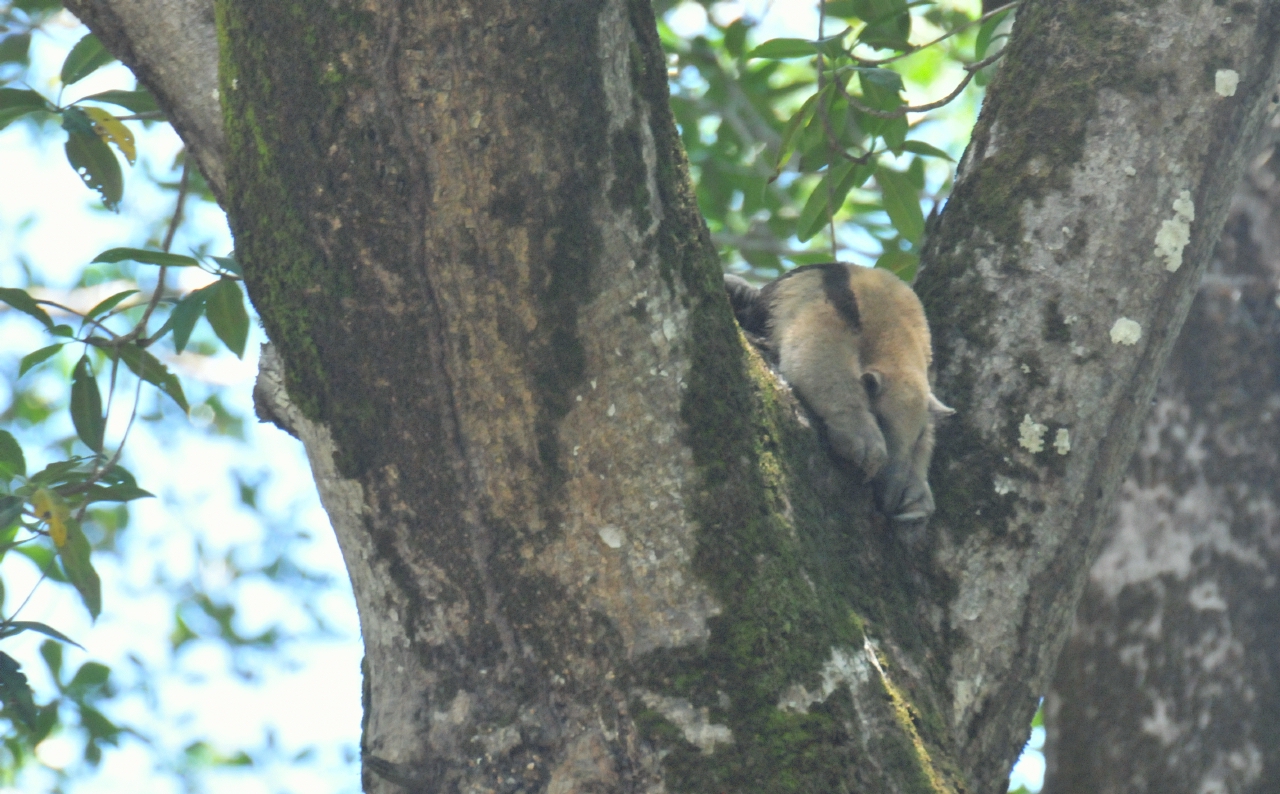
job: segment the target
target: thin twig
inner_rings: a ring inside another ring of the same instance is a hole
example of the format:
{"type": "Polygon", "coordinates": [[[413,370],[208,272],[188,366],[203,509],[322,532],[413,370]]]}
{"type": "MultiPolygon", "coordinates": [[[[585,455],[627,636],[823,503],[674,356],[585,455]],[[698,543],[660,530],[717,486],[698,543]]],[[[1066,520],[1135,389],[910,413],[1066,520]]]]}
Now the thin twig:
{"type": "Polygon", "coordinates": [[[982,23],[997,15],[1013,8],[1019,3],[1015,0],[1010,2],[956,28],[929,42],[910,49],[904,52],[887,58],[876,60],[865,60],[849,54],[862,66],[878,66],[897,61],[924,50],[974,26],[982,23]]]}
{"type": "MultiPolygon", "coordinates": [[[[184,156],[182,175],[178,187],[178,194],[175,209],[161,247],[168,254],[177,229],[183,218],[186,196],[188,191],[191,162],[190,153],[184,156]]],[[[151,298],[143,314],[135,328],[123,337],[121,341],[127,343],[139,337],[146,337],[146,327],[150,317],[159,302],[164,290],[167,267],[162,265],[159,270],[158,279],[151,298]]]]}
{"type": "Polygon", "coordinates": [[[1005,53],[1002,48],[1000,51],[978,62],[963,66],[966,75],[953,91],[944,97],[936,101],[916,106],[905,105],[889,111],[872,108],[864,105],[846,91],[839,80],[834,83],[842,95],[858,110],[874,117],[890,119],[900,117],[910,113],[917,113],[929,111],[943,106],[951,102],[960,94],[979,71],[997,61],[1005,53]]]}
{"type": "MultiPolygon", "coordinates": [[[[143,381],[140,376],[135,393],[135,400],[128,424],[120,442],[115,452],[108,462],[100,468],[96,469],[89,479],[79,486],[78,490],[82,490],[87,493],[91,488],[97,482],[118,463],[137,416],[143,381]]],[[[86,513],[90,502],[86,501],[77,512],[76,521],[81,521],[86,513]]]]}
{"type": "Polygon", "coordinates": [[[53,307],[64,311],[68,314],[76,316],[80,319],[89,321],[103,332],[107,333],[114,337],[115,332],[101,323],[95,318],[88,318],[71,307],[62,305],[57,301],[46,301],[45,298],[36,298],[37,304],[42,304],[53,307]]]}
{"type": "Polygon", "coordinates": [[[23,601],[11,615],[3,620],[3,625],[6,627],[12,624],[19,614],[31,599],[36,589],[48,576],[47,572],[42,570],[42,575],[33,586],[31,590],[23,601]]]}

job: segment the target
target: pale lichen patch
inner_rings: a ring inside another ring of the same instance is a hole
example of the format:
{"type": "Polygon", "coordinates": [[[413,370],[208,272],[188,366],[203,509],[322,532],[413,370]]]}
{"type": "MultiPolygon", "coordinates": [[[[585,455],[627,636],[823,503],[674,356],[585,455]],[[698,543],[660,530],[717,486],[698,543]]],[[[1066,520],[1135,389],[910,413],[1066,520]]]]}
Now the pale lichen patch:
{"type": "Polygon", "coordinates": [[[1229,69],[1217,70],[1215,74],[1215,92],[1222,97],[1229,97],[1235,95],[1239,81],[1239,74],[1235,70],[1229,69]]]}
{"type": "Polygon", "coordinates": [[[839,648],[832,647],[831,657],[824,665],[820,673],[820,683],[818,689],[812,692],[800,684],[793,684],[784,691],[778,702],[778,708],[785,711],[807,713],[809,706],[815,703],[823,702],[842,685],[852,687],[866,683],[870,678],[870,664],[865,656],[839,648]]]}
{"type": "Polygon", "coordinates": [[[1059,455],[1067,455],[1071,448],[1068,430],[1065,428],[1060,428],[1055,435],[1054,447],[1059,455]]]}
{"type": "Polygon", "coordinates": [[[1117,319],[1110,330],[1110,337],[1113,344],[1134,345],[1141,337],[1141,325],[1135,321],[1125,317],[1117,319]]]}
{"type": "Polygon", "coordinates": [[[1190,240],[1190,225],[1195,217],[1195,208],[1189,191],[1183,189],[1173,203],[1174,217],[1163,221],[1154,241],[1155,245],[1154,250],[1155,256],[1166,258],[1166,269],[1171,272],[1178,270],[1182,263],[1183,251],[1190,240]]]}
{"type": "Polygon", "coordinates": [[[661,695],[645,690],[640,690],[635,693],[647,707],[656,711],[681,730],[687,742],[696,746],[705,754],[711,754],[717,744],[733,744],[733,734],[727,726],[710,722],[708,707],[695,707],[687,699],[661,695]]]}
{"type": "Polygon", "coordinates": [[[1019,427],[1019,445],[1030,452],[1039,454],[1044,448],[1044,437],[1048,430],[1046,425],[1035,422],[1031,416],[1027,413],[1019,427]]]}

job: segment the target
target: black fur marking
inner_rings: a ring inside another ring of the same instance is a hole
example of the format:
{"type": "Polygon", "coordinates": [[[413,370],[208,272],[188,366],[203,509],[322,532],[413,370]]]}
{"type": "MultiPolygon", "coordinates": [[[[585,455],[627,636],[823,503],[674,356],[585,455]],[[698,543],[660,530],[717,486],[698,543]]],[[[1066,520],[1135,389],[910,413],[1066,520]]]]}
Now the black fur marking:
{"type": "Polygon", "coordinates": [[[823,268],[823,286],[825,295],[827,299],[854,331],[861,330],[860,314],[855,296],[850,287],[850,276],[846,266],[838,263],[832,263],[818,266],[823,268]]]}
{"type": "Polygon", "coordinates": [[[856,299],[849,285],[849,265],[835,262],[801,266],[791,270],[761,289],[762,302],[767,306],[772,302],[772,294],[777,285],[784,280],[801,273],[813,270],[821,270],[825,297],[855,332],[861,330],[860,315],[856,299]]]}

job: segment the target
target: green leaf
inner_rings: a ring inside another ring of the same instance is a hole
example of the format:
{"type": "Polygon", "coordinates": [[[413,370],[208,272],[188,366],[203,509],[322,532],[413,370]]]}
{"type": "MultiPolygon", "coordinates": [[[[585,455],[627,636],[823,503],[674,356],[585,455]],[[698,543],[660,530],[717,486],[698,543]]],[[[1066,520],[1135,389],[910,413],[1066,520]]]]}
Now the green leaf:
{"type": "Polygon", "coordinates": [[[49,103],[42,95],[35,91],[27,89],[0,88],[0,130],[16,119],[33,112],[48,111],[52,108],[49,103]]]}
{"type": "Polygon", "coordinates": [[[116,348],[119,357],[133,373],[143,380],[156,386],[169,397],[187,414],[190,410],[178,378],[168,370],[166,366],[153,355],[135,343],[130,343],[116,348]]]}
{"type": "Polygon", "coordinates": [[[68,693],[74,697],[81,698],[101,689],[108,681],[110,674],[110,668],[98,662],[85,662],[78,670],[66,687],[68,693]]]}
{"type": "Polygon", "coordinates": [[[30,481],[34,484],[40,486],[47,486],[69,482],[80,482],[87,478],[87,472],[74,472],[82,464],[83,459],[75,458],[70,460],[53,462],[39,472],[31,476],[30,481]]]}
{"type": "Polygon", "coordinates": [[[87,355],[83,355],[74,369],[71,392],[70,409],[71,415],[77,434],[86,445],[95,452],[102,453],[105,419],[102,412],[102,402],[99,388],[87,355]]]}
{"type": "Polygon", "coordinates": [[[980,26],[975,41],[975,60],[981,60],[986,57],[988,48],[992,42],[996,30],[1013,9],[1008,9],[991,17],[980,26]]]}
{"type": "Polygon", "coordinates": [[[53,638],[62,642],[71,644],[83,649],[83,647],[60,632],[42,623],[31,621],[15,621],[0,625],[0,638],[12,636],[25,631],[34,631],[53,638]]]}
{"type": "Polygon", "coordinates": [[[58,353],[65,343],[58,343],[37,350],[23,357],[20,362],[19,377],[23,376],[29,370],[58,353]]]}
{"type": "Polygon", "coordinates": [[[813,57],[816,53],[815,42],[809,40],[792,38],[780,38],[767,41],[761,44],[748,53],[747,58],[759,58],[784,59],[802,57],[813,57]]]}
{"type": "Polygon", "coordinates": [[[857,37],[859,41],[875,48],[888,49],[907,49],[912,20],[909,11],[910,5],[902,0],[854,0],[857,7],[857,16],[868,24],[857,37]]]}
{"type": "MultiPolygon", "coordinates": [[[[0,530],[7,532],[11,528],[16,530],[15,523],[22,514],[24,503],[20,497],[11,496],[0,496],[0,530]]],[[[0,579],[0,591],[3,591],[3,581],[0,579]]],[[[9,535],[9,540],[13,539],[9,535]]]]}
{"type": "Polygon", "coordinates": [[[924,229],[924,218],[919,202],[918,192],[905,174],[880,166],[875,171],[876,180],[881,189],[885,208],[893,225],[902,237],[913,244],[918,244],[924,229]]]}
{"type": "Polygon", "coordinates": [[[39,651],[56,684],[61,688],[61,672],[63,660],[63,647],[57,643],[46,640],[41,645],[39,651]]]}
{"type": "Polygon", "coordinates": [[[202,294],[202,290],[197,290],[182,299],[172,311],[166,325],[171,326],[173,331],[173,340],[176,352],[181,353],[185,348],[196,323],[205,310],[206,300],[206,295],[202,294]]]}
{"type": "Polygon", "coordinates": [[[876,260],[875,267],[888,270],[896,275],[909,284],[914,280],[919,264],[919,257],[914,253],[900,251],[887,251],[876,260]]]}
{"type": "Polygon", "coordinates": [[[888,111],[894,110],[903,104],[901,93],[903,86],[901,75],[891,69],[877,68],[859,68],[857,70],[863,100],[865,104],[876,109],[888,111]]]}
{"type": "Polygon", "coordinates": [[[21,447],[13,435],[7,431],[0,429],[0,476],[7,480],[15,476],[25,476],[26,472],[25,458],[21,447]]]}
{"type": "Polygon", "coordinates": [[[20,665],[6,653],[0,652],[0,698],[4,703],[6,708],[12,710],[25,725],[34,730],[36,726],[37,715],[32,692],[26,677],[20,670],[20,665]]]}
{"type": "Polygon", "coordinates": [[[231,256],[223,257],[211,256],[210,259],[222,269],[237,276],[243,276],[242,269],[237,261],[231,256]]]}
{"type": "MultiPolygon", "coordinates": [[[[88,133],[70,131],[65,147],[67,159],[86,186],[98,192],[108,209],[116,212],[123,195],[123,177],[118,160],[106,142],[90,129],[88,133]]],[[[69,115],[75,108],[71,108],[64,112],[64,126],[69,115]]]]}
{"type": "Polygon", "coordinates": [[[132,289],[117,293],[105,299],[95,306],[85,315],[87,319],[95,318],[104,313],[108,312],[126,298],[140,291],[136,289],[132,289]]]}
{"type": "Polygon", "coordinates": [[[953,158],[944,151],[927,143],[917,140],[906,140],[902,145],[903,150],[926,157],[934,157],[943,159],[954,162],[953,158]]]}
{"type": "Polygon", "coordinates": [[[68,324],[57,324],[51,330],[52,335],[68,338],[74,338],[75,334],[74,330],[68,324]]]}
{"type": "Polygon", "coordinates": [[[143,89],[133,91],[113,90],[101,92],[82,98],[79,102],[92,101],[113,104],[127,109],[136,114],[149,113],[159,110],[158,106],[150,93],[143,89]]]}
{"type": "Polygon", "coordinates": [[[30,31],[12,35],[0,39],[0,63],[12,63],[26,66],[29,62],[29,50],[31,39],[30,31]]]}
{"type": "Polygon", "coordinates": [[[823,90],[810,96],[788,122],[782,134],[781,142],[775,167],[774,179],[793,154],[801,137],[801,132],[813,118],[819,103],[825,101],[829,101],[834,92],[834,85],[828,84],[823,90]]]}
{"type": "Polygon", "coordinates": [[[54,324],[47,312],[36,303],[34,299],[26,291],[15,288],[0,288],[0,302],[4,302],[13,308],[37,319],[49,329],[53,330],[54,324]]]}
{"type": "Polygon", "coordinates": [[[861,186],[870,176],[871,168],[846,161],[834,167],[830,171],[813,191],[801,212],[797,225],[797,238],[803,242],[811,238],[829,223],[827,209],[829,205],[832,213],[839,212],[849,191],[855,187],[861,186]]]}
{"type": "Polygon", "coordinates": [[[181,267],[198,266],[199,262],[193,257],[146,249],[122,247],[110,249],[99,254],[91,262],[96,263],[117,263],[123,261],[133,261],[143,264],[173,267],[181,267]]]}
{"type": "Polygon", "coordinates": [[[724,36],[724,47],[729,54],[734,57],[741,57],[744,49],[745,39],[748,27],[741,18],[734,21],[725,29],[724,36]]]}
{"type": "Polygon", "coordinates": [[[12,6],[23,11],[29,15],[45,12],[54,12],[62,10],[63,6],[62,0],[13,0],[12,6]]]}
{"type": "Polygon", "coordinates": [[[96,485],[89,490],[85,499],[85,503],[104,502],[126,502],[142,498],[154,498],[155,495],[132,484],[123,483],[115,485],[105,486],[96,485]]]}
{"type": "Polygon", "coordinates": [[[67,542],[57,549],[67,578],[79,593],[91,616],[96,620],[101,611],[101,589],[100,580],[90,561],[91,548],[77,520],[70,517],[67,521],[67,542]]]}
{"type": "Polygon", "coordinates": [[[216,334],[237,357],[243,357],[249,328],[249,319],[244,303],[244,298],[238,285],[234,280],[224,278],[200,291],[206,293],[206,315],[216,334]]]}
{"type": "Polygon", "coordinates": [[[61,80],[64,86],[72,85],[103,66],[115,60],[114,56],[107,51],[93,34],[87,34],[71,49],[63,63],[60,74],[61,80]]]}

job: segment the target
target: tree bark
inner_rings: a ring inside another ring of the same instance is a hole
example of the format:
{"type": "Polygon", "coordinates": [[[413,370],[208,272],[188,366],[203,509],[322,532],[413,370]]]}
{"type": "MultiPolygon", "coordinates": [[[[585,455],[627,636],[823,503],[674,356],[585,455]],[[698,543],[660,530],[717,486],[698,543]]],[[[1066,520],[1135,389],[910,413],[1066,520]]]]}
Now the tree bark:
{"type": "Polygon", "coordinates": [[[1280,186],[1273,142],[1269,142],[1237,194],[1211,271],[1205,277],[1157,393],[1155,410],[1121,492],[1119,518],[1095,566],[1046,702],[1046,794],[1220,794],[1280,791],[1280,617],[1274,587],[1280,572],[1280,302],[1280,186]]]}
{"type": "MultiPolygon", "coordinates": [[[[722,293],[714,250],[694,204],[667,100],[666,71],[649,5],[641,0],[423,2],[216,4],[225,126],[226,206],[253,299],[279,355],[264,367],[263,399],[304,441],[351,574],[366,644],[364,782],[367,791],[1000,791],[1063,638],[1152,391],[1277,78],[1275,7],[1268,3],[1027,2],[944,213],[932,230],[918,289],[935,326],[939,394],[963,413],[943,426],[933,476],[940,510],[929,527],[892,526],[873,514],[858,474],[835,463],[788,392],[743,344],[722,293]],[[1185,263],[1173,273],[1151,251],[1163,226],[1185,263]],[[1232,69],[1240,80],[1230,97],[1215,91],[1215,71],[1232,69]]],[[[146,63],[143,41],[102,28],[112,50],[146,63]]]]}

